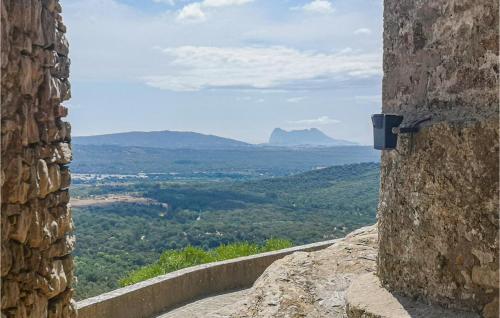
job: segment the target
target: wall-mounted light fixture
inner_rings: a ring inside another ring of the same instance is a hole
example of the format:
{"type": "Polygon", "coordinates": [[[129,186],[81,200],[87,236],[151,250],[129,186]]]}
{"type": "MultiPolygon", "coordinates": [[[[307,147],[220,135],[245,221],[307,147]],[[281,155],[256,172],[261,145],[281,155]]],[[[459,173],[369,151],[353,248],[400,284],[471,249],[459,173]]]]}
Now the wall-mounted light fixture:
{"type": "Polygon", "coordinates": [[[403,120],[403,116],[384,114],[373,114],[372,118],[374,137],[374,148],[378,150],[386,150],[395,149],[397,144],[397,134],[394,134],[392,129],[399,127],[403,120]]]}
{"type": "Polygon", "coordinates": [[[374,136],[374,148],[378,150],[388,150],[395,149],[397,145],[398,135],[401,134],[412,134],[418,132],[418,125],[431,119],[431,117],[427,117],[421,120],[414,122],[407,127],[400,127],[403,120],[403,116],[390,114],[374,114],[372,117],[374,136]]]}

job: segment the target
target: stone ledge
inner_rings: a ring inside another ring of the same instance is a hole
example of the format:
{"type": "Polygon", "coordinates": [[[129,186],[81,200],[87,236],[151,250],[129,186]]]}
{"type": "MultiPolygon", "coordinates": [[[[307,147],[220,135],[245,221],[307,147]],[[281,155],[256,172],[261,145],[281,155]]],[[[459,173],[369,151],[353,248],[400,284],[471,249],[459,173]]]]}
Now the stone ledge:
{"type": "Polygon", "coordinates": [[[310,252],[325,249],[340,240],[331,240],[265,253],[219,262],[195,266],[154,278],[140,283],[115,290],[111,292],[78,302],[78,318],[143,318],[152,317],[168,310],[197,299],[226,292],[250,287],[265,270],[275,261],[295,252],[310,252]]]}
{"type": "Polygon", "coordinates": [[[354,279],[346,294],[346,309],[348,318],[479,318],[477,314],[446,309],[418,302],[408,298],[393,294],[383,288],[378,278],[373,272],[369,274],[362,275],[354,279]]]}
{"type": "MultiPolygon", "coordinates": [[[[246,293],[245,297],[234,303],[214,313],[214,317],[250,318],[291,317],[326,318],[345,318],[345,294],[351,282],[356,276],[376,271],[377,247],[377,225],[360,228],[326,249],[310,253],[295,253],[273,263],[246,293]]],[[[199,316],[204,318],[209,316],[199,316]]]]}

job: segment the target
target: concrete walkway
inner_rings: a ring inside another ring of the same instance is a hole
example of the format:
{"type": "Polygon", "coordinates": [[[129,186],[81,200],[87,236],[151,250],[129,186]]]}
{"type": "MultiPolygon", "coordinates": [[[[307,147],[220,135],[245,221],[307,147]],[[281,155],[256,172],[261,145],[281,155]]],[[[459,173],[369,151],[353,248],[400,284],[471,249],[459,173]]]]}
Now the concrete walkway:
{"type": "Polygon", "coordinates": [[[229,313],[229,307],[240,301],[248,294],[248,290],[243,290],[239,291],[228,293],[205,298],[185,305],[176,309],[174,309],[155,318],[219,318],[228,317],[229,313]],[[227,307],[227,313],[224,311],[227,307]]]}

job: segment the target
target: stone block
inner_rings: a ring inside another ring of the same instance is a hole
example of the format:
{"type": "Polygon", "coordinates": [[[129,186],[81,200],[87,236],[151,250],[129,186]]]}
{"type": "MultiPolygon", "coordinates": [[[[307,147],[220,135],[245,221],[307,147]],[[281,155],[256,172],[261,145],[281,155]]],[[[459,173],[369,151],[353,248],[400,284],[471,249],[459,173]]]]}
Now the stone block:
{"type": "Polygon", "coordinates": [[[63,206],[69,203],[69,190],[63,190],[51,194],[47,197],[47,201],[46,202],[48,207],[52,207],[63,206]]]}
{"type": "Polygon", "coordinates": [[[70,163],[72,159],[72,153],[71,148],[69,143],[63,143],[58,143],[57,146],[57,163],[60,164],[64,165],[70,163]]]}
{"type": "Polygon", "coordinates": [[[2,195],[5,202],[12,203],[26,203],[28,199],[28,195],[30,187],[29,183],[24,182],[23,177],[25,171],[23,161],[21,157],[18,156],[10,160],[6,160],[3,162],[7,161],[6,167],[4,168],[7,172],[4,184],[2,187],[2,195]]]}
{"type": "Polygon", "coordinates": [[[49,143],[53,143],[55,142],[62,141],[61,135],[60,134],[60,130],[56,123],[54,121],[50,121],[47,125],[47,136],[49,143]]]}
{"type": "Polygon", "coordinates": [[[70,60],[68,57],[64,56],[59,56],[56,52],[55,58],[55,62],[54,66],[51,70],[51,75],[60,79],[67,79],[69,76],[70,60]]]}
{"type": "Polygon", "coordinates": [[[12,263],[11,270],[8,277],[12,277],[19,276],[23,272],[27,271],[28,269],[26,260],[26,256],[29,252],[28,248],[26,245],[18,243],[14,241],[10,241],[8,245],[11,251],[12,255],[12,263]]]}
{"type": "Polygon", "coordinates": [[[62,261],[60,260],[55,260],[52,265],[52,269],[50,273],[49,284],[49,292],[47,295],[49,299],[54,297],[62,293],[66,289],[68,281],[67,280],[62,261]]]}
{"type": "Polygon", "coordinates": [[[1,214],[0,217],[0,224],[1,230],[0,235],[2,239],[2,242],[9,242],[10,240],[10,234],[12,230],[12,225],[10,221],[9,222],[9,217],[5,214],[1,214]]]}
{"type": "Polygon", "coordinates": [[[49,189],[50,192],[54,192],[59,190],[61,186],[61,177],[60,166],[57,164],[53,164],[49,166],[49,178],[50,182],[49,189]]]}
{"type": "Polygon", "coordinates": [[[498,295],[492,302],[487,304],[483,309],[482,314],[484,318],[498,318],[499,316],[499,309],[500,303],[499,305],[499,300],[498,295]]]}
{"type": "Polygon", "coordinates": [[[72,289],[67,289],[57,297],[53,299],[49,303],[49,313],[48,317],[55,318],[76,318],[76,305],[74,301],[72,301],[73,293],[72,289]]]}
{"type": "Polygon", "coordinates": [[[14,119],[2,119],[2,123],[1,128],[2,134],[4,134],[8,132],[13,132],[19,129],[18,121],[17,123],[14,119]]]}
{"type": "Polygon", "coordinates": [[[21,209],[22,206],[19,204],[8,204],[4,206],[2,206],[2,211],[6,216],[10,216],[17,215],[21,214],[22,210],[21,209]]]}
{"type": "Polygon", "coordinates": [[[47,69],[46,71],[43,89],[42,92],[42,103],[47,106],[47,109],[52,107],[58,104],[63,101],[67,100],[71,97],[69,81],[60,79],[55,77],[52,77],[50,69],[47,69]]]}
{"type": "Polygon", "coordinates": [[[55,113],[54,111],[56,117],[66,117],[68,114],[68,108],[62,105],[57,105],[56,108],[55,113]]]}
{"type": "Polygon", "coordinates": [[[53,244],[50,247],[46,255],[50,258],[58,258],[63,257],[68,255],[74,250],[75,242],[75,237],[72,235],[68,235],[63,238],[59,240],[58,240],[53,244]]]}
{"type": "Polygon", "coordinates": [[[38,124],[32,111],[29,111],[27,115],[26,122],[26,129],[25,127],[27,143],[30,144],[38,143],[40,140],[40,133],[38,128],[38,124]]]}
{"type": "Polygon", "coordinates": [[[41,11],[41,23],[39,32],[43,35],[43,42],[42,46],[48,48],[55,46],[56,38],[56,21],[52,13],[44,6],[41,11]]]}
{"type": "Polygon", "coordinates": [[[61,140],[61,141],[66,142],[70,142],[71,140],[71,126],[68,122],[60,121],[59,126],[60,126],[60,130],[59,132],[61,140]]]}
{"type": "Polygon", "coordinates": [[[3,280],[1,286],[2,293],[1,304],[1,309],[11,308],[16,306],[19,300],[20,292],[19,285],[16,281],[10,280],[3,280]]]}
{"type": "Polygon", "coordinates": [[[48,213],[45,208],[39,207],[32,207],[32,220],[29,233],[28,240],[28,245],[33,248],[38,248],[42,250],[46,249],[50,246],[51,242],[51,235],[50,230],[48,224],[48,213]]]}
{"type": "Polygon", "coordinates": [[[69,44],[66,37],[64,33],[56,29],[55,34],[55,49],[58,54],[62,56],[68,56],[69,50],[69,44]]]}
{"type": "Polygon", "coordinates": [[[32,11],[32,5],[31,0],[18,0],[16,1],[12,1],[10,5],[9,20],[11,28],[12,27],[18,28],[21,32],[25,33],[29,33],[32,27],[31,23],[32,11]]]}
{"type": "Polygon", "coordinates": [[[37,178],[39,186],[39,197],[41,198],[45,198],[50,191],[50,189],[51,183],[50,185],[49,171],[48,166],[46,161],[42,159],[40,159],[37,163],[37,178]]]}
{"type": "Polygon", "coordinates": [[[66,33],[67,29],[66,25],[61,21],[58,21],[57,26],[57,28],[60,32],[65,33],[66,33]]]}
{"type": "Polygon", "coordinates": [[[33,317],[46,317],[48,314],[48,301],[45,295],[41,294],[37,292],[33,294],[34,298],[30,314],[33,317]]]}
{"type": "Polygon", "coordinates": [[[2,277],[6,276],[9,272],[11,268],[13,260],[12,259],[12,254],[8,245],[7,246],[8,243],[4,240],[2,240],[1,247],[1,257],[0,259],[1,263],[0,272],[0,276],[2,277]]]}
{"type": "Polygon", "coordinates": [[[472,270],[472,282],[479,285],[495,289],[498,289],[500,284],[499,277],[499,270],[497,266],[494,270],[491,266],[474,266],[472,270]]]}
{"type": "Polygon", "coordinates": [[[65,190],[69,188],[71,184],[71,177],[70,170],[68,166],[62,166],[61,169],[61,190],[65,190]]]}
{"type": "Polygon", "coordinates": [[[28,209],[23,209],[23,211],[19,214],[11,217],[15,223],[11,225],[13,229],[10,234],[10,238],[19,242],[22,243],[26,242],[28,232],[30,228],[31,222],[31,217],[32,215],[28,209]]]}
{"type": "Polygon", "coordinates": [[[47,9],[48,11],[52,13],[56,12],[56,8],[58,4],[58,1],[56,0],[42,0],[43,7],[47,9]]]}
{"type": "Polygon", "coordinates": [[[72,219],[71,209],[68,205],[63,207],[58,207],[56,208],[58,212],[57,217],[56,215],[55,219],[57,223],[57,228],[58,230],[56,234],[58,239],[62,238],[67,234],[73,231],[74,227],[72,219]]]}
{"type": "Polygon", "coordinates": [[[32,71],[32,62],[30,57],[28,56],[22,56],[21,59],[21,70],[20,74],[21,78],[20,82],[21,94],[32,96],[34,92],[33,90],[32,79],[33,76],[32,71]]]}

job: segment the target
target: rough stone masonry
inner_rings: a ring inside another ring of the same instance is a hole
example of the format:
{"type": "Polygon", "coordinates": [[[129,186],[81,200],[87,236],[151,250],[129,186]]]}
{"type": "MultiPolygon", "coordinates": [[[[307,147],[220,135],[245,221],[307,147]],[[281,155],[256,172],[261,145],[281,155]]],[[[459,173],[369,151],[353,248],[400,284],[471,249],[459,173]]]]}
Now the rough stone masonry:
{"type": "Polygon", "coordinates": [[[74,245],[69,197],[70,173],[67,165],[71,162],[70,125],[61,119],[67,115],[67,110],[61,103],[70,98],[68,44],[65,36],[66,28],[62,21],[60,3],[56,0],[2,0],[1,5],[1,249],[1,317],[73,317],[77,314],[72,300],[73,260],[70,254],[74,245]]]}
{"type": "Polygon", "coordinates": [[[383,112],[405,115],[404,126],[414,121],[432,117],[415,136],[402,136],[395,151],[384,151],[382,158],[379,212],[379,248],[378,271],[380,278],[391,290],[446,306],[476,311],[487,317],[498,317],[499,273],[499,207],[498,202],[499,154],[498,133],[499,125],[498,100],[499,78],[499,4],[497,0],[385,0],[384,25],[384,55],[383,112]]]}

